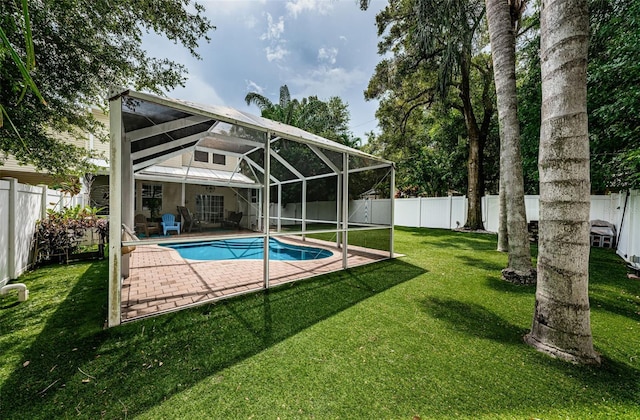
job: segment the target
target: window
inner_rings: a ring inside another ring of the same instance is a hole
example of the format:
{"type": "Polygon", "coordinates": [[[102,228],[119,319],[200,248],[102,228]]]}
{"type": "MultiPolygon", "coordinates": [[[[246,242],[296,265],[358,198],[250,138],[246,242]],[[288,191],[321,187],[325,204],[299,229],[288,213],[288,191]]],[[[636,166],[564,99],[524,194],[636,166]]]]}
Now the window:
{"type": "Polygon", "coordinates": [[[213,162],[214,164],[225,165],[226,163],[226,156],[221,154],[218,154],[214,153],[213,156],[213,162]]]}
{"type": "Polygon", "coordinates": [[[209,162],[209,154],[208,152],[200,151],[196,150],[194,153],[194,160],[198,162],[209,162]]]}
{"type": "Polygon", "coordinates": [[[224,217],[224,196],[198,194],[196,197],[196,210],[198,218],[203,221],[214,223],[221,223],[224,217]]]}
{"type": "Polygon", "coordinates": [[[162,207],[162,185],[146,184],[142,184],[142,206],[143,210],[149,210],[152,217],[157,217],[162,207]]]}

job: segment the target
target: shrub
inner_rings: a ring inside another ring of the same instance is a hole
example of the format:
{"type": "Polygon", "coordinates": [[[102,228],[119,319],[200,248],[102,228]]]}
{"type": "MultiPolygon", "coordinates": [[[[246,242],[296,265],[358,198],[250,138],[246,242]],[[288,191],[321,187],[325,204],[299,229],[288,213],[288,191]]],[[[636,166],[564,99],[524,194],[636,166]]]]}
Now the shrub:
{"type": "Polygon", "coordinates": [[[90,207],[82,207],[78,205],[59,211],[47,210],[47,218],[37,222],[34,238],[35,246],[34,258],[36,264],[40,263],[57,261],[65,264],[73,254],[77,252],[81,241],[88,229],[95,229],[99,236],[99,243],[97,256],[100,258],[104,257],[104,243],[108,241],[108,220],[97,216],[99,209],[90,207]]]}

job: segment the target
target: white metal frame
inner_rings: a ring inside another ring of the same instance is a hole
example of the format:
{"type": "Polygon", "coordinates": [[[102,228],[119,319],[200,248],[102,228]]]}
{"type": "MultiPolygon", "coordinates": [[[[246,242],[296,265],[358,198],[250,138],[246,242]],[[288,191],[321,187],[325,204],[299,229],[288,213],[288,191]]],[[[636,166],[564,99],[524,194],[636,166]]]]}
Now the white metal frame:
{"type": "MultiPolygon", "coordinates": [[[[244,160],[257,181],[256,171],[261,173],[268,182],[263,186],[231,181],[190,181],[197,184],[221,185],[237,188],[257,188],[259,192],[258,219],[260,233],[251,236],[262,237],[264,241],[263,288],[269,289],[269,241],[271,237],[291,234],[281,232],[282,186],[291,183],[300,182],[302,186],[302,213],[300,219],[303,229],[292,234],[304,236],[313,233],[336,233],[336,244],[342,248],[342,267],[348,268],[348,231],[390,229],[390,257],[393,257],[393,217],[388,225],[361,224],[356,228],[349,228],[349,182],[350,174],[366,170],[391,168],[391,192],[394,187],[394,172],[393,163],[328,140],[296,128],[228,108],[206,106],[125,90],[111,91],[110,108],[110,222],[108,326],[120,325],[121,280],[128,275],[129,254],[122,254],[122,246],[134,245],[138,242],[123,237],[123,227],[133,225],[135,179],[146,179],[183,184],[182,196],[184,197],[184,185],[189,182],[189,170],[182,179],[149,175],[134,175],[139,171],[170,157],[187,151],[207,149],[240,158],[234,174],[240,169],[240,160],[244,160]],[[323,221],[329,224],[335,223],[335,229],[307,231],[307,223],[317,221],[307,219],[307,181],[332,176],[337,178],[336,221],[323,221]],[[189,116],[136,129],[126,132],[123,111],[123,98],[149,102],[189,116]],[[271,149],[271,144],[280,139],[306,144],[331,171],[326,174],[306,177],[293,164],[271,149]],[[211,132],[221,122],[263,133],[263,141],[232,137],[211,132]],[[211,137],[223,142],[229,142],[251,148],[246,154],[198,145],[200,140],[211,137]],[[276,232],[271,232],[270,195],[270,186],[277,186],[279,193],[276,232]],[[155,144],[145,149],[131,153],[131,144],[158,135],[168,138],[167,143],[155,144]],[[279,180],[271,174],[271,161],[272,157],[294,175],[294,180],[279,180]],[[178,139],[167,135],[169,131],[189,128],[200,129],[199,125],[209,127],[200,133],[194,133],[178,139]],[[349,168],[349,160],[351,156],[364,158],[376,163],[360,168],[349,168]],[[342,169],[333,163],[321,149],[339,153],[342,157],[342,169]],[[261,149],[264,153],[264,163],[263,167],[252,160],[248,155],[261,149]]],[[[170,241],[176,243],[193,242],[194,238],[182,238],[172,237],[170,241]]],[[[166,239],[145,240],[145,244],[166,243],[166,239]]],[[[218,239],[213,235],[201,237],[197,240],[218,239]]],[[[390,193],[392,208],[394,193],[390,193]]]]}

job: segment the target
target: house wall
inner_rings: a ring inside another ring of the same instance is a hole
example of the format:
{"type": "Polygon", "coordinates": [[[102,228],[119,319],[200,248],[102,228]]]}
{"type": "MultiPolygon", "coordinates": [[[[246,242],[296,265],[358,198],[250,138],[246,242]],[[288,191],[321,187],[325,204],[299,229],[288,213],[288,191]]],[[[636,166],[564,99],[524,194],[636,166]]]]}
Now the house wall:
{"type": "Polygon", "coordinates": [[[226,156],[225,165],[217,164],[212,163],[213,155],[210,151],[208,154],[208,162],[202,162],[196,161],[192,159],[193,153],[189,152],[181,155],[181,162],[182,166],[189,166],[193,167],[229,171],[234,171],[238,162],[238,158],[231,156],[226,156]]]}
{"type": "MultiPolygon", "coordinates": [[[[49,185],[53,184],[53,179],[45,172],[39,172],[31,165],[20,165],[15,158],[9,155],[0,168],[0,178],[5,177],[11,177],[17,179],[20,183],[34,185],[44,184],[49,185]]],[[[109,143],[100,141],[99,137],[88,133],[80,135],[80,138],[76,139],[66,134],[57,136],[64,141],[97,153],[104,158],[108,158],[109,150],[109,143]]],[[[108,129],[109,118],[107,114],[98,108],[91,109],[91,111],[94,117],[108,129]]],[[[105,130],[105,137],[107,132],[105,130]]]]}
{"type": "MultiPolygon", "coordinates": [[[[136,214],[144,214],[147,218],[151,217],[150,209],[144,209],[142,203],[142,184],[157,185],[162,185],[162,206],[158,214],[171,213],[178,216],[177,206],[182,204],[182,192],[183,184],[178,183],[158,182],[140,180],[136,182],[136,199],[135,210],[136,214]]],[[[185,199],[184,204],[192,213],[197,214],[196,203],[196,196],[200,194],[205,195],[224,196],[224,217],[226,218],[229,212],[236,212],[240,210],[237,194],[233,189],[226,187],[211,187],[199,185],[188,184],[184,184],[185,193],[184,195],[185,199]]]]}

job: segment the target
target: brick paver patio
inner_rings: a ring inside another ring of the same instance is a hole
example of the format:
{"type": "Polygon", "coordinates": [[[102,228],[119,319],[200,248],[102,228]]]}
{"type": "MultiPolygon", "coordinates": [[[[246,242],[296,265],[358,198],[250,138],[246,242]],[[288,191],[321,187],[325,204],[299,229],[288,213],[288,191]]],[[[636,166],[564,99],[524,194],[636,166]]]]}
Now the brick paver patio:
{"type": "MultiPolygon", "coordinates": [[[[121,304],[123,322],[199,304],[247,292],[258,291],[263,288],[263,260],[253,260],[195,261],[183,259],[176,250],[155,245],[138,246],[131,255],[130,264],[130,276],[123,281],[121,304]]],[[[329,249],[333,252],[333,256],[319,260],[297,261],[269,261],[270,286],[307,278],[326,273],[342,270],[342,251],[330,243],[313,240],[302,242],[297,239],[280,237],[279,240],[300,244],[304,243],[329,249]]],[[[348,266],[353,267],[389,258],[390,253],[366,248],[349,247],[348,266]]]]}

